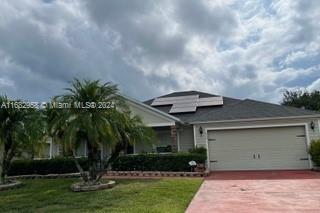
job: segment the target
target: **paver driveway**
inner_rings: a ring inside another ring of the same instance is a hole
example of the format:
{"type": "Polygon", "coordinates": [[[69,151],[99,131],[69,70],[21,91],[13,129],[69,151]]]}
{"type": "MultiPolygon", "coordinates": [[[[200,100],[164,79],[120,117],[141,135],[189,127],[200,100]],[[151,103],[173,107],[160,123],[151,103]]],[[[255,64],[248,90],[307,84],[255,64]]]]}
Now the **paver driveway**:
{"type": "Polygon", "coordinates": [[[188,213],[215,212],[267,212],[320,212],[320,172],[304,171],[265,171],[261,172],[215,172],[205,179],[199,190],[191,202],[186,212],[188,213]]]}

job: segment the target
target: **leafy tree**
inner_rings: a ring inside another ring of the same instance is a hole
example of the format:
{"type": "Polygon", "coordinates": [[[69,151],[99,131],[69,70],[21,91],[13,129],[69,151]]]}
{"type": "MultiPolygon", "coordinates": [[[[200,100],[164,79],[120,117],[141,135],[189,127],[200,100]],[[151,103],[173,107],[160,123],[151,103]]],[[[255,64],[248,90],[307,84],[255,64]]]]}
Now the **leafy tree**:
{"type": "Polygon", "coordinates": [[[32,159],[36,156],[38,156],[42,157],[41,154],[42,152],[43,154],[43,150],[45,143],[48,139],[47,124],[47,120],[46,115],[45,115],[43,110],[33,109],[35,108],[29,108],[31,109],[26,109],[28,114],[27,120],[24,124],[26,134],[24,138],[23,139],[25,145],[26,143],[25,151],[29,153],[31,159],[32,159]]]}
{"type": "Polygon", "coordinates": [[[143,123],[140,117],[136,115],[134,116],[133,117],[129,111],[121,114],[117,119],[113,121],[116,126],[117,129],[120,134],[120,138],[114,147],[112,151],[111,155],[106,164],[106,167],[108,167],[110,163],[114,161],[120,154],[123,151],[126,155],[127,146],[132,145],[143,142],[146,143],[156,142],[157,138],[155,136],[154,131],[150,128],[146,127],[143,123]]]}
{"type": "Polygon", "coordinates": [[[151,140],[151,130],[143,125],[142,121],[137,117],[131,117],[128,107],[122,97],[118,95],[118,91],[117,86],[110,83],[102,84],[98,81],[80,81],[76,79],[72,82],[72,87],[67,89],[67,94],[55,97],[52,102],[61,103],[69,103],[70,107],[59,109],[49,110],[49,124],[50,134],[59,138],[61,142],[68,150],[72,150],[72,155],[78,169],[84,182],[88,184],[96,184],[102,176],[99,173],[98,165],[100,160],[98,149],[104,145],[111,147],[115,147],[114,151],[119,152],[119,147],[124,148],[123,144],[151,140]],[[76,148],[82,143],[86,143],[89,166],[89,173],[84,172],[77,160],[76,155],[76,148]],[[79,103],[85,106],[89,105],[92,107],[79,107],[79,103]],[[106,107],[99,108],[102,105],[106,107]]]}
{"type": "Polygon", "coordinates": [[[282,105],[291,106],[300,108],[304,107],[306,109],[311,110],[320,111],[320,91],[315,90],[315,91],[310,92],[301,90],[289,91],[288,90],[284,92],[283,96],[282,105]]]}
{"type": "Polygon", "coordinates": [[[41,120],[38,113],[35,109],[26,109],[22,108],[15,104],[20,101],[13,101],[4,96],[0,96],[0,184],[6,184],[6,176],[11,164],[12,160],[16,157],[20,156],[22,153],[33,145],[44,139],[45,131],[35,131],[31,127],[41,120]],[[37,117],[40,119],[35,119],[37,117]]]}

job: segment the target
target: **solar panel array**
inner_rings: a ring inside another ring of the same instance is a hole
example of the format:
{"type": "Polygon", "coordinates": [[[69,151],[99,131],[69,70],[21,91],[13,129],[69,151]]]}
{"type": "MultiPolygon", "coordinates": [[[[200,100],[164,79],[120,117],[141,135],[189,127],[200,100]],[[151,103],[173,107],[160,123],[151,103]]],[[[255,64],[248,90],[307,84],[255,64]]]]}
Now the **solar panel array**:
{"type": "Polygon", "coordinates": [[[171,109],[170,109],[169,113],[194,112],[195,112],[197,108],[197,107],[210,106],[214,106],[223,105],[223,98],[221,97],[215,97],[199,98],[199,95],[187,95],[189,96],[168,97],[161,98],[157,98],[152,102],[151,106],[159,106],[172,105],[171,109]]]}
{"type": "Polygon", "coordinates": [[[197,106],[208,106],[223,105],[223,98],[221,97],[210,97],[206,98],[200,98],[198,101],[197,106]]]}

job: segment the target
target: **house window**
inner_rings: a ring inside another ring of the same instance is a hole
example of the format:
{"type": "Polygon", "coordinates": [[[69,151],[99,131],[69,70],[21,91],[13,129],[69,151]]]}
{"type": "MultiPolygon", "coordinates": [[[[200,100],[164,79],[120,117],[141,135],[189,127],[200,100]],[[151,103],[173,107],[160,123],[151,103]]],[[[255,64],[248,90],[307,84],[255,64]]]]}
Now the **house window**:
{"type": "Polygon", "coordinates": [[[158,138],[158,142],[159,143],[155,144],[155,151],[158,153],[167,153],[172,152],[171,139],[171,131],[167,129],[158,129],[160,130],[156,130],[156,133],[158,138]]]}
{"type": "Polygon", "coordinates": [[[172,146],[170,145],[166,145],[168,146],[157,146],[156,148],[156,152],[159,153],[168,153],[172,152],[172,146]]]}

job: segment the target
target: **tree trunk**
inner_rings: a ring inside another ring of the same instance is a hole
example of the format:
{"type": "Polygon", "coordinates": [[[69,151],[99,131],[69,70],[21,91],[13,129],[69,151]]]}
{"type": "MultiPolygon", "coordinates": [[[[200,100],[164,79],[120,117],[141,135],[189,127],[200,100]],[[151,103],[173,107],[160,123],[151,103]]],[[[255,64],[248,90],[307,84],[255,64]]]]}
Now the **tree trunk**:
{"type": "Polygon", "coordinates": [[[88,177],[87,175],[82,168],[78,161],[76,157],[76,154],[74,150],[73,153],[73,159],[78,170],[80,174],[80,175],[82,178],[84,182],[88,182],[88,177]]]}
{"type": "Polygon", "coordinates": [[[97,165],[98,163],[98,158],[97,153],[98,155],[98,149],[90,144],[91,143],[87,140],[88,155],[89,167],[89,180],[92,182],[96,182],[98,173],[97,165]]]}
{"type": "Polygon", "coordinates": [[[10,167],[11,162],[16,153],[17,150],[14,141],[9,136],[6,142],[1,141],[0,144],[0,168],[0,184],[2,184],[6,183],[6,179],[7,173],[10,167]]]}

